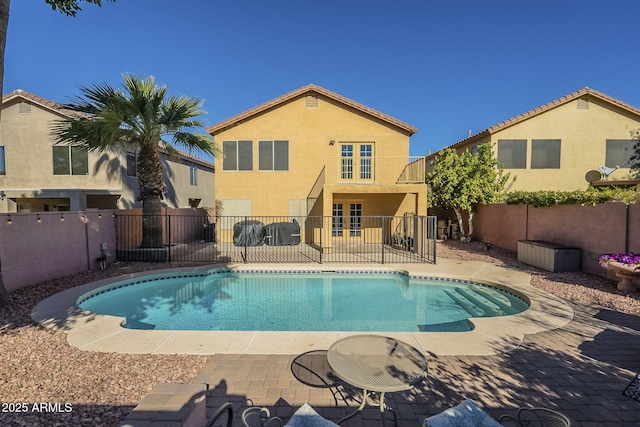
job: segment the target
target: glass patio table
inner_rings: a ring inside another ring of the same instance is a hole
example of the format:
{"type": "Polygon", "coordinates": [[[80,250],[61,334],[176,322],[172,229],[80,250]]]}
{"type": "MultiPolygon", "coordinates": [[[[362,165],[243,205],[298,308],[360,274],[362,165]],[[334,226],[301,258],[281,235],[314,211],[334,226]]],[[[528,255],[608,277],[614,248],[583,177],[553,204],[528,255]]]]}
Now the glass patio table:
{"type": "MultiPolygon", "coordinates": [[[[355,411],[338,421],[338,425],[351,418],[363,410],[367,403],[375,405],[369,401],[370,392],[380,393],[378,404],[383,424],[385,420],[384,414],[386,409],[392,410],[385,405],[385,393],[409,390],[426,378],[428,367],[426,357],[418,350],[405,342],[389,337],[377,335],[353,335],[336,341],[329,349],[327,353],[327,359],[331,368],[338,377],[347,383],[362,390],[362,401],[355,411]]],[[[394,422],[397,426],[396,414],[392,411],[394,422]]]]}

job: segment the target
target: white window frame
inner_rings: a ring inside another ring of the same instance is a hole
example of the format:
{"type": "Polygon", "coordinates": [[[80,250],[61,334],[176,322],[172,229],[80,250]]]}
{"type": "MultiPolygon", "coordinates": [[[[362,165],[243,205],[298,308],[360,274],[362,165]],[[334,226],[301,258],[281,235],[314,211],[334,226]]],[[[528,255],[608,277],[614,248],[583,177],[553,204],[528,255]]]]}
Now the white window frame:
{"type": "Polygon", "coordinates": [[[6,175],[6,163],[5,146],[0,146],[0,175],[6,175]]]}
{"type": "Polygon", "coordinates": [[[531,169],[559,169],[561,166],[561,155],[562,141],[558,138],[554,139],[549,138],[545,139],[531,139],[531,169]],[[555,155],[555,143],[557,143],[557,158],[555,155]],[[557,160],[557,166],[555,163],[556,158],[557,160]]]}
{"type": "Polygon", "coordinates": [[[137,177],[137,170],[138,166],[137,161],[137,153],[136,151],[128,150],[126,153],[126,173],[128,177],[137,177]],[[130,159],[132,159],[132,161],[130,164],[130,159]],[[129,170],[133,168],[133,171],[129,170]],[[132,168],[129,167],[132,166],[132,168]]]}
{"type": "Polygon", "coordinates": [[[253,140],[224,140],[222,143],[223,154],[222,152],[222,171],[253,171],[253,140]],[[233,146],[234,153],[229,152],[232,146],[233,146]],[[243,154],[249,158],[244,158],[242,154],[243,154]],[[246,149],[246,152],[240,152],[246,149]]]}
{"type": "Polygon", "coordinates": [[[258,154],[259,158],[258,163],[258,171],[288,171],[290,162],[289,149],[289,140],[258,140],[258,154]],[[281,157],[286,156],[286,165],[281,157]],[[266,156],[262,155],[266,153],[266,156]]]}
{"type": "Polygon", "coordinates": [[[512,139],[502,139],[498,140],[498,161],[502,164],[505,169],[527,169],[527,151],[528,139],[520,139],[514,138],[512,139]],[[513,154],[519,154],[518,149],[524,141],[524,157],[522,160],[513,154]],[[515,160],[518,160],[517,166],[515,160]]]}
{"type": "Polygon", "coordinates": [[[194,165],[190,165],[190,185],[193,186],[198,186],[198,167],[194,165]]]}
{"type": "Polygon", "coordinates": [[[89,175],[89,168],[88,151],[82,147],[73,145],[67,146],[53,145],[52,150],[52,157],[53,175],[60,176],[85,176],[89,175]],[[55,168],[55,156],[53,153],[57,148],[68,148],[68,156],[67,156],[69,172],[67,173],[56,173],[55,168]],[[78,153],[82,155],[84,160],[86,156],[86,170],[82,173],[74,173],[74,158],[78,153]]]}

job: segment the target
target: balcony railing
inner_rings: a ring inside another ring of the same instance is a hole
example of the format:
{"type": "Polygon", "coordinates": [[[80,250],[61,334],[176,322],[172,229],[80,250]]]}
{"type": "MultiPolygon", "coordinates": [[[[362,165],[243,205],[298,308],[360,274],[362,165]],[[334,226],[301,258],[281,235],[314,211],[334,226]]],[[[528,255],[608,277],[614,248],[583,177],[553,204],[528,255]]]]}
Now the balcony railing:
{"type": "Polygon", "coordinates": [[[375,157],[376,156],[366,157],[353,156],[351,157],[333,157],[327,158],[324,173],[324,184],[409,184],[424,183],[425,177],[425,157],[421,156],[375,157]]]}

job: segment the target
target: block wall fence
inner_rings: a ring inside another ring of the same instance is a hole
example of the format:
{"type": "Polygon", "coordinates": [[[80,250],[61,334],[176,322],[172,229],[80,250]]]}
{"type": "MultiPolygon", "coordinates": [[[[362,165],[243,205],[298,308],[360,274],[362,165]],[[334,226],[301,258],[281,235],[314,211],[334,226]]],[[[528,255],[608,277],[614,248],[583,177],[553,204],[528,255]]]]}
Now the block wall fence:
{"type": "Polygon", "coordinates": [[[516,205],[494,204],[480,206],[473,218],[475,239],[516,252],[518,240],[541,240],[581,248],[581,270],[588,273],[614,278],[598,264],[598,256],[604,253],[621,252],[640,253],[640,204],[606,203],[593,206],[570,205],[537,208],[529,205],[516,205]]]}
{"type": "MultiPolygon", "coordinates": [[[[100,243],[107,243],[107,251],[115,255],[115,230],[112,210],[104,211],[94,210],[90,211],[23,213],[0,214],[0,255],[1,269],[4,285],[8,292],[47,280],[99,268],[97,258],[101,256],[100,243]]],[[[111,256],[110,263],[115,258],[111,256]]]]}
{"type": "MultiPolygon", "coordinates": [[[[1,273],[7,292],[48,280],[100,268],[98,258],[101,254],[100,243],[107,243],[108,263],[115,261],[115,251],[117,239],[114,210],[90,210],[78,212],[53,212],[0,214],[0,251],[1,273]]],[[[614,278],[598,265],[598,256],[603,253],[631,251],[640,254],[640,204],[609,203],[593,206],[561,206],[538,208],[526,205],[512,205],[496,204],[480,206],[474,217],[474,239],[516,252],[518,240],[544,240],[565,245],[579,247],[581,251],[581,267],[584,272],[614,278]]],[[[194,209],[165,209],[166,213],[172,215],[193,214],[194,209]]],[[[139,211],[123,210],[115,212],[118,216],[139,211]]]]}
{"type": "MultiPolygon", "coordinates": [[[[117,239],[116,222],[120,216],[141,214],[140,208],[130,210],[93,210],[70,212],[4,213],[0,214],[0,264],[2,277],[5,287],[8,292],[45,281],[90,270],[100,269],[98,258],[102,255],[100,243],[107,243],[108,264],[115,261],[117,239]]],[[[191,215],[200,209],[173,209],[167,208],[162,211],[168,215],[191,215]]],[[[201,214],[206,216],[207,212],[202,210],[201,214]]]]}

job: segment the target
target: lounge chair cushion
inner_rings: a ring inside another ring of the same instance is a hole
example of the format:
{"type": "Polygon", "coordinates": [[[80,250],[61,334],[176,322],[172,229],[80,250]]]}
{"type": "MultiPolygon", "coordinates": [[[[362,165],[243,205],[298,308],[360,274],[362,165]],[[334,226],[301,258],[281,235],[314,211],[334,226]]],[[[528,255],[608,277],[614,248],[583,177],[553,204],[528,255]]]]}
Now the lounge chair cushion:
{"type": "Polygon", "coordinates": [[[311,406],[305,403],[298,409],[288,421],[287,426],[292,427],[337,427],[337,424],[320,416],[311,406]]]}
{"type": "Polygon", "coordinates": [[[426,418],[424,422],[425,427],[504,427],[492,418],[483,410],[479,407],[471,400],[467,399],[455,407],[446,410],[436,415],[426,418]]]}

